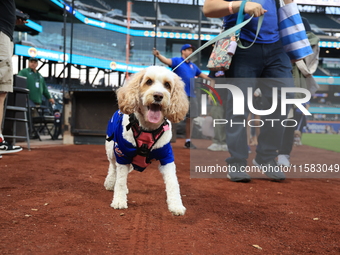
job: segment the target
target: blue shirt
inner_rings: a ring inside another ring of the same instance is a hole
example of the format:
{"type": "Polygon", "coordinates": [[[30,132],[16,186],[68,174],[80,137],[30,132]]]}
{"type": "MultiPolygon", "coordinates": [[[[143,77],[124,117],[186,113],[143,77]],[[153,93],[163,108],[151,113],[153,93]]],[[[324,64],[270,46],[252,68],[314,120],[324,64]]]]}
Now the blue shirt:
{"type": "MultiPolygon", "coordinates": [[[[189,61],[190,62],[185,62],[178,67],[174,72],[179,76],[180,76],[185,84],[185,91],[188,96],[192,97],[196,97],[195,90],[195,83],[190,81],[190,79],[200,75],[201,73],[200,69],[193,63],[189,61]]],[[[173,69],[174,68],[184,60],[182,57],[175,57],[170,60],[172,60],[172,64],[171,68],[173,69]]]]}
{"type": "MultiPolygon", "coordinates": [[[[123,130],[124,126],[122,125],[123,115],[120,111],[116,111],[108,123],[107,132],[107,136],[111,137],[113,133],[114,148],[114,152],[116,160],[119,164],[132,164],[133,158],[136,154],[137,148],[135,147],[128,141],[123,138],[123,130]]],[[[149,158],[151,161],[158,160],[160,161],[161,165],[165,165],[169,163],[174,162],[174,157],[173,153],[172,148],[169,142],[161,148],[155,149],[150,152],[149,158]]],[[[142,172],[145,168],[133,164],[134,169],[138,171],[142,172]]]]}
{"type": "MultiPolygon", "coordinates": [[[[262,43],[266,44],[278,42],[280,38],[278,27],[278,20],[276,2],[275,0],[254,0],[251,2],[256,2],[262,5],[263,8],[267,10],[267,11],[264,15],[263,23],[261,28],[257,40],[256,38],[256,43],[262,43]]],[[[254,40],[256,33],[258,18],[253,18],[250,22],[241,29],[240,38],[250,42],[254,40]]],[[[224,28],[228,29],[235,26],[238,13],[233,14],[224,17],[224,28]]],[[[245,14],[244,21],[250,18],[251,15],[245,14]]]]}

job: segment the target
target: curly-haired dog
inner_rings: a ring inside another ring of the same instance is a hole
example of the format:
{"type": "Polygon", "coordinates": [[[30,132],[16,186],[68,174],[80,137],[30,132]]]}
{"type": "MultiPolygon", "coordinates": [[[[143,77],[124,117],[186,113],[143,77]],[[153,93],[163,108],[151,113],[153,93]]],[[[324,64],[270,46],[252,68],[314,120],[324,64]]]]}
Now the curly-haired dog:
{"type": "Polygon", "coordinates": [[[127,179],[128,173],[134,169],[142,172],[153,160],[160,160],[159,169],[165,182],[168,208],[174,215],[184,215],[186,208],[183,206],[178,182],[176,174],[176,167],[170,142],[172,134],[170,121],[175,123],[181,121],[185,116],[188,110],[188,100],[184,88],[184,84],[177,75],[164,67],[156,66],[151,66],[136,74],[121,88],[117,92],[119,111],[115,112],[108,125],[107,135],[106,150],[109,162],[108,174],[105,180],[104,186],[108,190],[114,190],[113,200],[110,206],[116,209],[123,209],[128,208],[127,201],[128,188],[127,187],[127,179]]]}

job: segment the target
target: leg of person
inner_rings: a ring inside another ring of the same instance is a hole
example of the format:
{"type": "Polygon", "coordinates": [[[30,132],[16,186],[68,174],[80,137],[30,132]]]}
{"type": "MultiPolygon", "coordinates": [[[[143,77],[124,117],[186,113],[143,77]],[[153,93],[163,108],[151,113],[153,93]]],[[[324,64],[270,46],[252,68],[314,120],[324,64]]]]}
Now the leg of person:
{"type": "Polygon", "coordinates": [[[268,177],[277,180],[284,180],[285,178],[283,172],[278,169],[277,161],[276,163],[275,159],[278,155],[277,152],[281,146],[284,129],[281,123],[282,120],[285,119],[284,116],[281,116],[281,107],[278,103],[277,109],[271,114],[262,117],[263,125],[261,128],[260,134],[258,138],[258,144],[256,150],[256,156],[254,160],[253,159],[253,164],[260,167],[268,177]]]}
{"type": "Polygon", "coordinates": [[[260,134],[260,128],[261,122],[260,124],[261,117],[258,115],[254,115],[254,119],[258,120],[255,123],[254,121],[254,126],[257,126],[255,127],[254,128],[254,132],[253,139],[254,145],[257,145],[258,143],[257,138],[260,134]]]}
{"type": "Polygon", "coordinates": [[[277,153],[281,146],[284,129],[281,123],[282,120],[286,119],[286,116],[281,115],[281,100],[278,100],[272,98],[273,92],[273,88],[278,88],[278,94],[280,94],[282,87],[294,87],[294,83],[291,72],[292,67],[289,59],[287,55],[283,50],[282,43],[279,41],[275,43],[267,45],[263,45],[264,58],[266,62],[266,67],[261,76],[267,79],[261,81],[260,86],[262,94],[270,105],[276,100],[277,104],[276,110],[268,116],[263,116],[264,125],[261,127],[261,131],[258,140],[258,145],[256,150],[257,154],[255,159],[253,161],[254,164],[260,166],[263,170],[265,166],[267,170],[265,173],[269,178],[280,181],[285,179],[284,173],[279,169],[276,161],[277,153]]]}
{"type": "Polygon", "coordinates": [[[191,136],[193,128],[193,119],[197,117],[198,115],[198,107],[197,98],[195,97],[189,97],[190,106],[189,107],[189,112],[187,113],[186,120],[186,141],[184,145],[185,148],[194,149],[196,149],[196,146],[192,143],[191,138],[191,136]]]}
{"type": "MultiPolygon", "coordinates": [[[[226,141],[226,125],[218,125],[217,130],[215,130],[217,133],[216,142],[220,144],[221,146],[221,151],[228,151],[228,147],[226,141]]],[[[221,105],[220,110],[218,113],[218,118],[223,119],[227,118],[226,117],[226,112],[225,110],[227,106],[227,101],[228,91],[227,91],[224,89],[216,89],[220,96],[221,96],[222,102],[222,107],[221,105]]]]}
{"type": "Polygon", "coordinates": [[[287,118],[291,121],[286,121],[286,125],[284,128],[284,132],[283,137],[282,144],[278,153],[278,158],[277,162],[279,166],[290,166],[290,156],[294,143],[294,135],[295,127],[297,123],[294,119],[294,107],[290,107],[287,118]]]}
{"type": "MultiPolygon", "coordinates": [[[[250,145],[254,145],[253,143],[252,128],[249,124],[248,124],[247,125],[247,130],[248,146],[248,152],[250,155],[251,151],[252,153],[250,145]]],[[[253,114],[251,113],[249,113],[248,115],[247,124],[252,118],[253,114]]]]}
{"type": "Polygon", "coordinates": [[[297,126],[295,127],[294,138],[294,144],[297,145],[302,145],[301,138],[303,127],[305,122],[304,120],[304,116],[302,112],[295,110],[294,114],[294,118],[297,122],[297,126]]]}
{"type": "Polygon", "coordinates": [[[294,128],[295,120],[294,122],[293,120],[286,123],[286,125],[288,126],[284,127],[284,131],[282,143],[281,147],[278,154],[278,162],[277,160],[278,165],[289,166],[290,166],[290,156],[294,143],[294,136],[295,126],[294,128]]]}
{"type": "MultiPolygon", "coordinates": [[[[0,141],[1,143],[4,139],[3,138],[2,131],[1,127],[2,128],[3,119],[4,107],[4,103],[7,95],[8,94],[4,92],[0,92],[0,141]]],[[[0,158],[2,158],[2,156],[0,153],[0,158]]],[[[0,88],[1,90],[1,86],[0,88]]]]}
{"type": "MultiPolygon", "coordinates": [[[[251,128],[249,125],[247,125],[247,132],[248,146],[252,144],[251,128]]],[[[247,123],[250,122],[248,121],[252,119],[252,115],[254,114],[250,113],[248,114],[247,123]]]]}
{"type": "Polygon", "coordinates": [[[243,115],[234,115],[233,112],[233,104],[232,106],[233,99],[231,95],[228,98],[228,104],[226,112],[228,121],[227,128],[227,140],[228,148],[230,153],[230,157],[225,160],[231,168],[227,177],[232,181],[241,182],[246,182],[250,181],[250,177],[243,169],[247,165],[248,151],[248,144],[247,127],[246,129],[247,122],[248,110],[247,109],[243,115]]]}
{"type": "MultiPolygon", "coordinates": [[[[247,103],[247,88],[250,87],[255,88],[256,82],[256,77],[260,77],[263,67],[262,49],[260,44],[255,44],[248,49],[244,49],[238,48],[233,58],[230,68],[226,73],[226,77],[232,77],[236,79],[226,84],[232,84],[237,86],[242,92],[244,96],[244,108],[245,110],[243,115],[233,115],[233,94],[228,92],[226,112],[226,118],[228,121],[226,133],[227,135],[227,142],[230,155],[226,160],[231,169],[235,170],[229,172],[227,177],[232,181],[241,182],[250,182],[250,177],[244,170],[242,171],[247,164],[248,154],[249,154],[248,147],[246,127],[247,123],[247,119],[249,111],[247,103]]],[[[243,46],[247,46],[251,43],[242,40],[243,46]]],[[[240,98],[235,98],[235,100],[240,100],[240,98]]]]}
{"type": "Polygon", "coordinates": [[[2,132],[2,123],[4,119],[3,112],[4,114],[4,105],[5,99],[7,95],[7,92],[12,92],[13,90],[12,64],[13,44],[8,36],[2,32],[0,32],[0,67],[2,75],[0,82],[0,155],[3,154],[17,152],[22,150],[21,146],[13,146],[7,143],[4,139],[2,132]]]}
{"type": "MultiPolygon", "coordinates": [[[[214,136],[212,140],[213,144],[208,147],[208,150],[215,151],[227,151],[228,149],[226,143],[226,129],[225,131],[226,126],[224,125],[216,125],[214,128],[214,136]]],[[[224,114],[224,110],[222,105],[216,105],[211,108],[211,115],[213,119],[225,119],[224,114]]]]}

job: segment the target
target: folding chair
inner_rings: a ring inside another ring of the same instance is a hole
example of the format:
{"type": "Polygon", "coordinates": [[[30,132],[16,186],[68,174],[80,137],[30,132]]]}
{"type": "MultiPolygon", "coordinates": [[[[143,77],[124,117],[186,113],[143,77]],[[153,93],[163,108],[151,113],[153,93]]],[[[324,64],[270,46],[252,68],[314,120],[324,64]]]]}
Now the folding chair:
{"type": "Polygon", "coordinates": [[[41,138],[40,134],[46,131],[50,136],[52,140],[54,140],[54,136],[51,132],[54,126],[54,122],[55,118],[54,115],[51,115],[49,108],[45,106],[38,106],[33,107],[37,112],[39,116],[32,116],[32,133],[37,136],[41,142],[41,138]],[[52,126],[48,124],[53,124],[52,126]]]}
{"type": "Polygon", "coordinates": [[[17,139],[25,139],[27,142],[27,147],[30,151],[30,138],[29,131],[30,119],[29,112],[30,110],[28,105],[29,95],[29,90],[25,88],[17,87],[13,87],[13,96],[12,100],[8,100],[8,95],[5,102],[4,112],[4,116],[3,120],[2,127],[4,127],[4,123],[8,121],[12,122],[11,130],[11,134],[3,134],[4,138],[8,138],[12,139],[14,146],[17,139]],[[18,122],[24,123],[25,127],[25,136],[21,135],[18,135],[18,122]]]}

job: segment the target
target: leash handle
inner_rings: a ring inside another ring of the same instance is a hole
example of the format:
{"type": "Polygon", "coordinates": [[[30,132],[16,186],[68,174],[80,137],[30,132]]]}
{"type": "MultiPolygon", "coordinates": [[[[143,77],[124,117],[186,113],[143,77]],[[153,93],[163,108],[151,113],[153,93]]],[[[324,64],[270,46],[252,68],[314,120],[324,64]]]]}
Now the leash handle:
{"type": "MultiPolygon", "coordinates": [[[[245,14],[244,13],[244,9],[246,2],[250,1],[248,0],[243,0],[241,4],[239,9],[237,18],[236,23],[236,25],[239,24],[244,21],[245,14]]],[[[240,29],[235,32],[235,36],[238,38],[240,33],[241,29],[240,29]]]]}
{"type": "Polygon", "coordinates": [[[237,44],[239,45],[237,46],[243,49],[247,49],[251,47],[255,42],[257,38],[263,22],[264,15],[263,15],[259,17],[258,20],[257,28],[255,37],[252,43],[248,46],[243,46],[240,40],[238,40],[237,44]]]}
{"type": "Polygon", "coordinates": [[[192,57],[205,48],[219,40],[225,37],[235,33],[235,32],[243,27],[250,22],[250,21],[253,17],[253,14],[250,18],[243,22],[223,32],[211,40],[207,42],[196,50],[185,59],[172,70],[172,71],[176,70],[179,66],[185,62],[190,58],[192,57]]]}

